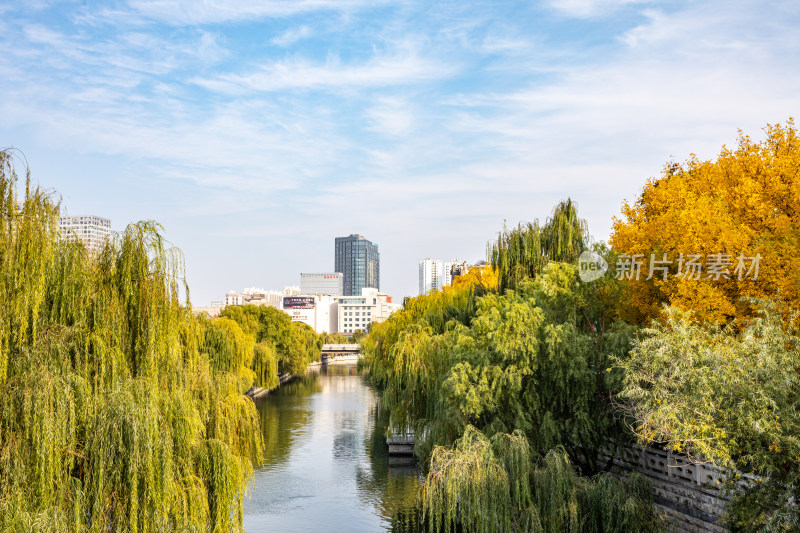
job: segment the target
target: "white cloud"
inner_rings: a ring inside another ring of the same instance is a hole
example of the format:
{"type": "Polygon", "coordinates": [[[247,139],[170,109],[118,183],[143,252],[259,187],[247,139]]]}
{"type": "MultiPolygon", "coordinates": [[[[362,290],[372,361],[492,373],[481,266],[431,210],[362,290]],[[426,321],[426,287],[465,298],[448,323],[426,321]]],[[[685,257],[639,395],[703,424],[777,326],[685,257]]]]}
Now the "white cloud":
{"type": "Polygon", "coordinates": [[[310,27],[306,25],[303,25],[299,27],[288,29],[271,40],[273,44],[284,47],[293,44],[298,41],[307,38],[312,35],[310,27]]]}
{"type": "Polygon", "coordinates": [[[331,90],[335,91],[344,88],[362,88],[409,85],[431,80],[436,80],[448,77],[456,71],[456,65],[445,65],[437,61],[422,57],[412,52],[404,52],[390,55],[376,55],[364,62],[357,64],[343,63],[338,57],[331,57],[324,63],[316,63],[303,59],[295,58],[269,63],[258,70],[247,74],[228,74],[209,79],[194,78],[192,82],[208,89],[230,94],[237,94],[245,92],[280,91],[297,88],[331,90]]]}
{"type": "Polygon", "coordinates": [[[385,97],[379,99],[376,103],[367,110],[366,115],[372,130],[389,136],[395,137],[408,134],[414,126],[415,122],[415,116],[412,110],[412,104],[408,99],[396,97],[385,97]]]}
{"type": "Polygon", "coordinates": [[[621,8],[633,4],[643,4],[652,2],[652,0],[549,0],[550,7],[564,15],[577,18],[585,18],[603,16],[609,16],[621,8]]]}
{"type": "Polygon", "coordinates": [[[198,2],[194,0],[131,0],[130,6],[144,16],[165,23],[175,25],[187,25],[206,24],[255,19],[268,17],[275,18],[319,11],[347,11],[373,7],[384,2],[371,0],[262,0],[258,1],[246,0],[216,0],[212,2],[198,2]]]}

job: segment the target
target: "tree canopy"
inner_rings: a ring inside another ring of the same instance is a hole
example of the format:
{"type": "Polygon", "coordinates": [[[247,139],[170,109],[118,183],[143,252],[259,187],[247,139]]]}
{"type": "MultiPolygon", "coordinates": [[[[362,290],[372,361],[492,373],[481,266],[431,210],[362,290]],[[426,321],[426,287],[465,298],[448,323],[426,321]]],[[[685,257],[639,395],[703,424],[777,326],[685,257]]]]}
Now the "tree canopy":
{"type": "Polygon", "coordinates": [[[723,148],[715,161],[703,161],[693,158],[683,164],[667,164],[660,178],[650,180],[634,204],[624,204],[621,217],[615,220],[610,243],[617,252],[641,257],[641,280],[626,280],[628,293],[623,311],[629,320],[642,323],[659,316],[665,304],[693,311],[695,319],[723,323],[734,318],[747,318],[755,315],[755,309],[744,297],[782,299],[794,308],[800,307],[800,271],[795,264],[800,252],[800,140],[793,120],[783,125],[767,125],[766,138],[759,143],[740,133],[737,149],[723,148]],[[666,281],[658,269],[649,281],[651,257],[656,261],[671,261],[656,265],[669,268],[666,281]],[[703,266],[697,280],[689,266],[690,256],[698,256],[694,263],[703,266]],[[680,277],[679,270],[688,275],[680,277]]]}
{"type": "Polygon", "coordinates": [[[0,151],[0,342],[0,531],[229,531],[242,529],[242,496],[255,464],[260,461],[262,444],[255,405],[240,393],[249,370],[248,337],[234,322],[209,325],[194,318],[179,298],[183,289],[180,254],[163,239],[160,226],[151,222],[134,223],[96,252],[58,238],[59,205],[55,197],[32,184],[29,176],[19,197],[12,153],[0,151]]]}

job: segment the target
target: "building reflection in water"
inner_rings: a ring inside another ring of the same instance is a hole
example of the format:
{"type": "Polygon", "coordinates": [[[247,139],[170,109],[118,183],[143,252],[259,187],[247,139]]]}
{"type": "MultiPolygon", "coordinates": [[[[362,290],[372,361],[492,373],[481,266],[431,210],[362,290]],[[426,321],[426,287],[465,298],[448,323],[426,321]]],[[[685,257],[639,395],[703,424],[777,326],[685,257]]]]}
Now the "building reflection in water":
{"type": "Polygon", "coordinates": [[[388,416],[381,408],[378,395],[365,376],[359,375],[353,366],[330,366],[321,368],[289,383],[257,402],[265,444],[264,463],[256,472],[249,499],[245,501],[245,527],[249,532],[272,530],[311,531],[335,530],[360,531],[389,530],[393,514],[413,504],[421,482],[420,471],[413,459],[398,463],[388,456],[385,438],[388,416]]]}

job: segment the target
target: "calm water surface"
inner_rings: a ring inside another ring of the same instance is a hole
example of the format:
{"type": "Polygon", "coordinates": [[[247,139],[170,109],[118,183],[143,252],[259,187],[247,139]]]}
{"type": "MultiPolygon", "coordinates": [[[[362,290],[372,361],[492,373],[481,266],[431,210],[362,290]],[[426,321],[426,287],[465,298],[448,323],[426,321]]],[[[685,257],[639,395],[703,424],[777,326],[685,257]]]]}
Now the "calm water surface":
{"type": "Polygon", "coordinates": [[[413,502],[420,483],[419,471],[413,463],[389,461],[385,441],[386,420],[377,407],[378,396],[365,377],[357,374],[354,367],[333,366],[297,379],[256,402],[260,416],[265,443],[264,464],[255,472],[253,488],[244,504],[244,526],[249,533],[266,531],[303,532],[325,532],[329,531],[372,532],[389,530],[391,516],[399,509],[413,502]]]}

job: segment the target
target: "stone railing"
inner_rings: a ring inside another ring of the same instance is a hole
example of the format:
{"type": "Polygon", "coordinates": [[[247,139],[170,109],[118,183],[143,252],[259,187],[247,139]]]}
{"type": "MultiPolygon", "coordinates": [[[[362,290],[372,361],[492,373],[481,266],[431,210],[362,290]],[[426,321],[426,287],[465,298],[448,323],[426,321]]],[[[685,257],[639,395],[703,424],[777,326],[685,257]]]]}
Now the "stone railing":
{"type": "MultiPolygon", "coordinates": [[[[728,472],[709,464],[690,462],[686,456],[655,448],[630,447],[619,449],[613,462],[612,473],[623,476],[633,471],[639,472],[649,478],[653,486],[654,502],[658,510],[667,516],[670,523],[670,531],[681,533],[688,532],[720,532],[727,531],[723,519],[729,498],[720,490],[728,472]]],[[[742,484],[751,481],[751,476],[743,476],[742,484]]]]}

